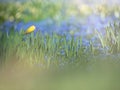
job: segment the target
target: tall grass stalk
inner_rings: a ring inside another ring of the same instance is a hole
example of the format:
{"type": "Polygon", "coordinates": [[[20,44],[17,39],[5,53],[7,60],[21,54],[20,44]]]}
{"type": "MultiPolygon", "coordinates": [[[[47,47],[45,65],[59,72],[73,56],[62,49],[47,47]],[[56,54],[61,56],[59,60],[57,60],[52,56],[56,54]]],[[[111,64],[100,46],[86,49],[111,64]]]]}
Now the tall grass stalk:
{"type": "Polygon", "coordinates": [[[96,32],[100,40],[101,44],[103,48],[107,48],[105,47],[109,48],[108,53],[119,53],[120,51],[120,37],[119,33],[120,35],[119,29],[119,25],[115,23],[111,24],[108,24],[110,25],[106,27],[105,30],[106,31],[105,35],[103,35],[99,32],[96,30],[96,32]]]}

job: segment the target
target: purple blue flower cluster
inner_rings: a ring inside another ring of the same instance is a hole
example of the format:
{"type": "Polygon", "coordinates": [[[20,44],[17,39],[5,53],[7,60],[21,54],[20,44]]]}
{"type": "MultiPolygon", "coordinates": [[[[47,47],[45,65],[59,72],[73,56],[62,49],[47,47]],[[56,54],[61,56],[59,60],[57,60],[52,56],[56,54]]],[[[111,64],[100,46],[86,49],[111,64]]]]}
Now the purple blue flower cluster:
{"type": "Polygon", "coordinates": [[[111,16],[105,18],[101,18],[101,17],[96,15],[92,15],[90,16],[83,20],[83,19],[75,17],[70,17],[64,20],[58,22],[58,21],[54,19],[48,18],[44,20],[42,20],[38,22],[32,22],[32,21],[27,23],[20,21],[22,22],[13,22],[7,21],[0,25],[0,30],[9,34],[9,32],[12,28],[13,30],[18,32],[22,30],[25,30],[32,25],[35,25],[36,27],[35,34],[39,31],[43,34],[52,34],[54,32],[60,35],[64,35],[64,34],[68,36],[69,38],[69,35],[72,35],[76,37],[77,36],[82,36],[84,41],[82,41],[86,44],[88,43],[87,39],[88,39],[88,36],[92,36],[90,37],[89,38],[91,38],[91,40],[95,40],[96,36],[94,32],[95,29],[99,30],[102,34],[103,33],[105,32],[104,28],[111,22],[115,21],[117,19],[111,16]]]}

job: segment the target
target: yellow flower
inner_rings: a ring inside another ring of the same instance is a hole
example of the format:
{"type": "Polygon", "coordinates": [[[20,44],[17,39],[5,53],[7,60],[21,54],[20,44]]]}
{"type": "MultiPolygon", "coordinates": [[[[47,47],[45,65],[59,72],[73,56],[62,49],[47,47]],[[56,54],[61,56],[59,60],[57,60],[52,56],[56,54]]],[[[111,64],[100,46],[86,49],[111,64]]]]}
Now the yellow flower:
{"type": "Polygon", "coordinates": [[[36,28],[34,25],[30,26],[25,32],[25,34],[28,34],[34,31],[36,28]]]}

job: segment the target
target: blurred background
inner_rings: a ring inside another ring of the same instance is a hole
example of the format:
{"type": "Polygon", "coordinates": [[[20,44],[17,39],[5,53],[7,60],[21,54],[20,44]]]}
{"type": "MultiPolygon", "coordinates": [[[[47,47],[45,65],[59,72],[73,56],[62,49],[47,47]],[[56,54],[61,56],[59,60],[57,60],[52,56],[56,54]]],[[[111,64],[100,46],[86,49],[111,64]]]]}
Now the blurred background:
{"type": "MultiPolygon", "coordinates": [[[[46,24],[50,24],[49,28],[50,30],[48,31],[57,31],[59,32],[64,29],[61,28],[63,27],[67,28],[63,31],[66,32],[74,32],[75,35],[83,35],[90,34],[94,32],[93,28],[100,29],[98,30],[102,29],[110,23],[115,21],[119,21],[119,14],[120,9],[119,4],[120,3],[119,0],[98,0],[100,1],[92,0],[50,0],[49,1],[43,0],[20,0],[1,0],[0,15],[0,22],[3,24],[3,22],[7,24],[9,23],[9,25],[7,27],[13,24],[14,22],[15,31],[19,26],[19,29],[23,28],[22,23],[27,23],[29,27],[30,25],[30,23],[35,22],[36,25],[37,23],[37,27],[42,30],[44,31],[46,30],[41,29],[41,28],[45,28],[46,24]],[[70,26],[70,28],[68,24],[72,24],[70,26]],[[77,31],[76,29],[77,27],[77,31]]],[[[3,28],[4,25],[2,25],[1,24],[1,28],[3,28]]]]}
{"type": "Polygon", "coordinates": [[[120,90],[120,69],[119,71],[120,65],[120,0],[0,0],[0,90],[62,90],[114,90],[120,90]],[[24,32],[33,25],[36,27],[33,33],[25,35],[24,32]]]}

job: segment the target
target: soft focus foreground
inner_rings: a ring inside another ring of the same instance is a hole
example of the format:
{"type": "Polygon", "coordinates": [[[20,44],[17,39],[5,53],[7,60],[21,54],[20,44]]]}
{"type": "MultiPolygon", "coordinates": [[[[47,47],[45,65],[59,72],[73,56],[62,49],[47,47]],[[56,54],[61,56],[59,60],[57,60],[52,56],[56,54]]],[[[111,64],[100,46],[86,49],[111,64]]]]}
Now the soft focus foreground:
{"type": "Polygon", "coordinates": [[[120,69],[120,33],[119,29],[120,25],[120,9],[118,0],[110,1],[105,0],[98,3],[95,1],[83,0],[49,0],[49,2],[46,0],[32,0],[28,2],[23,0],[15,2],[13,0],[9,1],[5,0],[6,1],[1,1],[0,8],[0,90],[62,90],[119,90],[120,88],[119,84],[120,80],[119,78],[120,74],[119,67],[120,69]]]}
{"type": "MultiPolygon", "coordinates": [[[[87,90],[107,90],[111,90],[116,89],[114,90],[119,90],[120,86],[119,85],[120,81],[119,76],[120,76],[120,72],[118,68],[120,67],[119,62],[119,61],[107,60],[103,60],[105,61],[92,62],[92,63],[89,67],[85,68],[78,68],[73,71],[74,70],[61,71],[57,70],[53,72],[53,71],[51,72],[48,70],[41,71],[40,69],[33,67],[35,68],[29,68],[29,70],[27,66],[27,69],[25,68],[13,65],[9,67],[10,68],[5,70],[7,71],[1,71],[0,76],[0,89],[3,90],[18,90],[22,89],[29,90],[66,90],[87,90]]],[[[97,60],[99,60],[98,58],[97,60]]]]}

